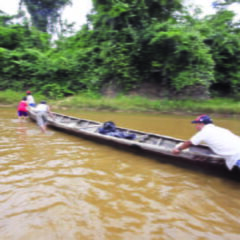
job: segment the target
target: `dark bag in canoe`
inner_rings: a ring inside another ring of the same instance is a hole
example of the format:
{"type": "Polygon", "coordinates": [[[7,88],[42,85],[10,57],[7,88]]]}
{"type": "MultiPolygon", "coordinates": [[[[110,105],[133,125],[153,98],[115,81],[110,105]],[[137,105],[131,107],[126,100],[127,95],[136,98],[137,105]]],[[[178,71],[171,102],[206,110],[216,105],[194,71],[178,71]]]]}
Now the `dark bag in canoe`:
{"type": "Polygon", "coordinates": [[[131,140],[136,138],[136,135],[134,134],[130,134],[123,131],[118,130],[116,127],[115,123],[111,121],[110,121],[103,123],[103,127],[99,128],[98,131],[100,133],[106,135],[120,138],[131,139],[131,140]]]}

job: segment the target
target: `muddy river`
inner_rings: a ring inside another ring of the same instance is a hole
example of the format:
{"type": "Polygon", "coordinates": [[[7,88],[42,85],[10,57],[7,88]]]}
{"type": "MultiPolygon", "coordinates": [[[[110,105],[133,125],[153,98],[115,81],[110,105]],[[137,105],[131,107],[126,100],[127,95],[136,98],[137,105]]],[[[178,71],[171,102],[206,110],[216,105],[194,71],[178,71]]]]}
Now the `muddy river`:
{"type": "MultiPolygon", "coordinates": [[[[50,129],[45,134],[41,133],[36,124],[30,121],[18,122],[15,109],[9,108],[1,108],[0,165],[0,240],[174,240],[178,239],[185,240],[236,240],[240,239],[240,183],[203,173],[178,167],[170,164],[164,164],[160,161],[83,139],[50,129]]],[[[110,120],[115,122],[118,126],[166,135],[184,139],[188,139],[196,131],[190,122],[196,116],[180,116],[156,114],[84,112],[80,111],[60,111],[65,114],[103,122],[110,120]]],[[[236,119],[216,118],[215,123],[231,130],[240,136],[240,121],[236,119]]]]}

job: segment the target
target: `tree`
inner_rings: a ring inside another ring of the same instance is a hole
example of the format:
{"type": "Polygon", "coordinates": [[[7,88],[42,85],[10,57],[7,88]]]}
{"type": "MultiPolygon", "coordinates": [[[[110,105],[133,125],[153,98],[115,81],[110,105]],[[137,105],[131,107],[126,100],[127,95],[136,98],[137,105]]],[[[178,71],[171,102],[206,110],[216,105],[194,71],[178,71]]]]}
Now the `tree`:
{"type": "Polygon", "coordinates": [[[212,5],[214,8],[219,9],[223,9],[228,6],[234,3],[240,3],[240,0],[217,0],[213,2],[212,5]]]}
{"type": "Polygon", "coordinates": [[[209,46],[212,57],[215,63],[214,74],[215,79],[215,83],[210,88],[218,94],[229,95],[237,94],[240,89],[240,27],[239,29],[240,23],[233,21],[235,14],[231,11],[223,9],[219,9],[216,14],[209,16],[205,17],[201,22],[198,27],[199,30],[204,37],[205,44],[209,46]]]}
{"type": "Polygon", "coordinates": [[[97,27],[102,24],[108,25],[112,29],[119,30],[125,27],[131,26],[134,28],[144,28],[148,24],[155,21],[164,21],[173,16],[176,11],[180,11],[182,8],[181,0],[173,0],[169,1],[161,0],[123,0],[119,1],[115,0],[93,0],[93,5],[96,12],[97,12],[98,18],[95,18],[93,22],[94,27],[97,27]]]}
{"type": "Polygon", "coordinates": [[[40,30],[44,32],[51,31],[49,32],[54,32],[54,27],[56,23],[60,21],[61,13],[61,9],[70,4],[71,4],[71,0],[20,0],[20,9],[23,3],[24,4],[25,4],[29,13],[31,16],[32,22],[35,27],[40,30]]]}

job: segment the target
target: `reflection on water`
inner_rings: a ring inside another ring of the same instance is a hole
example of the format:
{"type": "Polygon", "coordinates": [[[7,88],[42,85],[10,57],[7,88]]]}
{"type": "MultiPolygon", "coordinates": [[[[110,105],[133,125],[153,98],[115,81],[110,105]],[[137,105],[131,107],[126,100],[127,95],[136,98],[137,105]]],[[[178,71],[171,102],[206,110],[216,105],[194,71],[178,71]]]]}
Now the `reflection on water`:
{"type": "MultiPolygon", "coordinates": [[[[18,239],[43,239],[56,240],[61,239],[76,240],[81,239],[88,240],[116,240],[189,239],[239,239],[240,191],[240,183],[195,172],[159,162],[152,159],[125,152],[103,145],[51,130],[46,134],[42,134],[35,124],[29,121],[20,123],[14,119],[13,110],[4,109],[0,123],[2,131],[0,138],[0,172],[1,176],[0,183],[0,227],[1,239],[7,240],[18,239]]],[[[189,127],[190,117],[131,114],[124,114],[78,113],[82,117],[100,121],[112,120],[122,126],[184,138],[188,138],[195,131],[189,127]]],[[[225,120],[224,125],[238,126],[234,120],[225,120]]]]}

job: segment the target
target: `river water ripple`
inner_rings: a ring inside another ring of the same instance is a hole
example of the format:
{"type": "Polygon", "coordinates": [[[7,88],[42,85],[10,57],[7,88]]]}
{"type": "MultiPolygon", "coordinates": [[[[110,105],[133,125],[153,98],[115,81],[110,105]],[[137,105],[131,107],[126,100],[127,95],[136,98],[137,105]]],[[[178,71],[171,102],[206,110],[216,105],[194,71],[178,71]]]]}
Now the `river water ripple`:
{"type": "MultiPolygon", "coordinates": [[[[240,239],[239,219],[240,213],[240,183],[220,178],[162,163],[152,159],[126,152],[49,129],[47,134],[42,134],[35,124],[29,121],[20,123],[15,116],[15,112],[11,109],[2,109],[0,125],[2,132],[0,139],[0,207],[1,211],[0,220],[0,239],[7,240],[43,239],[56,240],[62,239],[75,240],[81,239],[88,240],[148,240],[195,239],[234,240],[240,239]]],[[[169,135],[176,128],[175,124],[176,118],[183,123],[183,128],[178,133],[183,139],[189,136],[195,131],[183,132],[190,120],[183,117],[138,114],[132,115],[127,114],[79,113],[77,116],[101,121],[110,120],[118,121],[122,126],[148,131],[169,135]]],[[[238,126],[236,120],[225,120],[224,125],[238,126]]]]}

